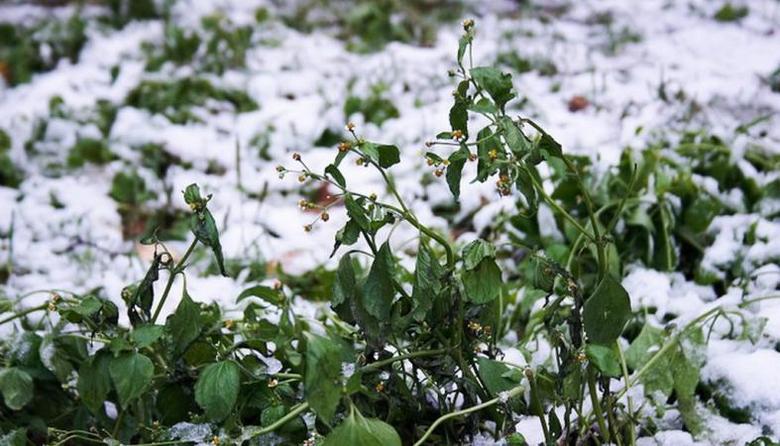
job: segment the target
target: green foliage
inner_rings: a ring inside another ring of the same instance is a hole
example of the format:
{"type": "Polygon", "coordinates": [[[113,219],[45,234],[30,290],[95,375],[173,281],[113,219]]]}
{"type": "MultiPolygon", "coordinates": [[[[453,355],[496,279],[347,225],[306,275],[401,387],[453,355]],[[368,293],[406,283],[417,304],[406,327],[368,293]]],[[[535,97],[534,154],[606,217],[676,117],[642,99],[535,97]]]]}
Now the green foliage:
{"type": "Polygon", "coordinates": [[[371,93],[366,97],[362,98],[357,96],[349,96],[344,105],[344,114],[347,119],[357,113],[361,114],[366,122],[370,122],[380,126],[387,120],[399,117],[400,115],[398,110],[391,100],[384,97],[383,95],[385,88],[383,84],[378,84],[371,89],[371,93]]]}
{"type": "Polygon", "coordinates": [[[21,171],[13,162],[10,156],[10,151],[12,143],[10,136],[2,129],[0,129],[0,186],[3,186],[15,188],[21,183],[24,177],[21,171]]]}
{"type": "MultiPolygon", "coordinates": [[[[495,67],[464,68],[475,34],[473,22],[466,21],[455,55],[459,77],[447,124],[424,157],[452,193],[453,209],[458,204],[464,172],[476,172],[470,182],[495,182],[497,195],[514,197],[510,205],[468,243],[452,240],[471,219],[442,231],[427,226],[396,188],[393,175],[403,157],[398,145],[362,138],[350,123],[347,135],[326,131],[316,144],[341,144],[332,160],[318,163],[324,171],[312,171],[296,152],[296,169],[277,168],[281,177],[293,174],[311,190],[327,187],[340,202],[300,201],[301,208],[320,211],[319,222],[341,209],[347,220],[335,235],[336,270],[325,264],[298,276],[264,261],[259,254],[225,259],[210,196],[193,183],[182,192],[189,211],[169,210],[164,215],[145,209],[154,195],[150,185],[165,181],[169,169],[182,161],[157,144],[134,147],[148,172],[122,171],[115,175],[110,193],[124,215],[134,211],[150,230],[140,241],[155,249],[145,274],[122,290],[129,326],[119,324],[119,309],[98,289],[81,294],[54,294],[38,307],[10,310],[20,333],[2,342],[0,380],[3,403],[2,441],[156,444],[179,441],[173,426],[181,422],[197,424],[223,442],[299,444],[312,437],[326,445],[462,444],[487,431],[511,445],[526,444],[514,427],[517,417],[537,417],[547,444],[629,444],[645,410],[623,404],[613,379],[641,383],[648,396],[663,395],[660,409],[674,404],[688,430],[696,435],[703,428],[697,408],[704,326],[727,313],[712,310],[678,328],[656,329],[643,314],[632,314],[630,297],[621,283],[624,264],[641,263],[694,278],[701,274],[701,249],[711,242],[707,229],[717,215],[761,210],[762,200],[777,197],[780,186],[762,184],[741,170],[724,141],[703,132],[690,132],[674,143],[663,141],[639,151],[627,149],[615,167],[598,173],[589,158],[573,156],[536,122],[506,112],[518,109],[512,76],[495,67]],[[203,260],[198,275],[221,274],[248,282],[235,299],[227,312],[216,304],[200,304],[191,297],[186,281],[203,260]],[[386,180],[383,197],[352,188],[357,182],[339,167],[349,158],[386,180]],[[162,244],[162,231],[177,221],[188,224],[190,245],[182,252],[162,244]],[[509,338],[534,367],[510,363],[501,350],[509,338]],[[301,299],[319,302],[315,316],[295,314],[301,299]],[[717,194],[734,190],[745,199],[736,210],[717,194]],[[413,229],[417,239],[399,239],[394,229],[402,224],[413,229]],[[553,351],[544,363],[529,359],[542,346],[553,351]],[[710,178],[721,190],[705,190],[694,178],[710,178]],[[28,315],[46,311],[59,316],[34,319],[28,315]],[[545,208],[552,217],[540,220],[538,212],[545,208]],[[120,410],[116,418],[106,412],[112,405],[120,410]],[[469,131],[469,122],[485,125],[469,131]]],[[[194,121],[212,100],[232,103],[238,112],[257,108],[245,93],[217,88],[207,81],[196,78],[173,81],[145,81],[128,95],[126,102],[182,124],[194,121]]],[[[106,101],[96,119],[105,139],[80,139],[67,156],[71,168],[117,160],[106,142],[117,107],[106,101]]],[[[231,49],[212,67],[215,73],[239,66],[251,40],[251,31],[232,30],[223,18],[211,16],[203,26],[231,49]]],[[[209,38],[169,27],[164,57],[180,64],[195,59],[209,65],[201,45],[211,46],[209,38]]],[[[399,112],[377,87],[368,98],[348,98],[344,114],[362,113],[366,121],[379,125],[399,112]]],[[[777,170],[777,158],[750,148],[743,160],[763,174],[777,170]]],[[[50,115],[68,113],[61,100],[53,100],[50,115]]],[[[11,142],[0,133],[0,152],[7,152],[11,142]]],[[[127,18],[147,15],[122,7],[127,18]]],[[[744,337],[756,336],[743,327],[744,337]]]]}
{"type": "Polygon", "coordinates": [[[716,20],[720,22],[734,22],[739,21],[746,17],[749,13],[749,9],[747,6],[741,5],[736,6],[729,2],[727,2],[718,9],[713,17],[716,20]]]}
{"type": "Polygon", "coordinates": [[[231,105],[236,112],[240,113],[252,111],[258,109],[258,104],[244,92],[237,90],[218,88],[206,79],[188,77],[179,80],[169,81],[143,81],[128,94],[125,101],[127,105],[148,110],[150,113],[161,114],[174,123],[179,124],[200,120],[199,114],[192,108],[206,106],[209,100],[224,102],[231,105]]]}

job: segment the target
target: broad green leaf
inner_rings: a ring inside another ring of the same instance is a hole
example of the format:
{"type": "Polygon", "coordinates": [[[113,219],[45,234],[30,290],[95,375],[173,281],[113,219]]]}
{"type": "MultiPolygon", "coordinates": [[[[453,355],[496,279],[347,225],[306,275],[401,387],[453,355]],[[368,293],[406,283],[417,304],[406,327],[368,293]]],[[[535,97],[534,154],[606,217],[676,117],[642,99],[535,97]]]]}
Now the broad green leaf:
{"type": "Polygon", "coordinates": [[[124,408],[131,402],[146,392],[148,387],[151,383],[154,372],[154,366],[152,362],[148,357],[136,352],[126,352],[117,357],[111,359],[109,365],[109,373],[113,382],[121,407],[124,408]]]}
{"type": "MultiPolygon", "coordinates": [[[[468,110],[467,106],[468,102],[462,97],[460,95],[456,95],[455,101],[449,112],[449,120],[452,131],[456,131],[457,130],[462,132],[464,137],[468,137],[468,110]]],[[[464,81],[467,85],[467,81],[464,81]]]]}
{"type": "Polygon", "coordinates": [[[446,180],[450,190],[456,201],[459,199],[460,191],[460,183],[463,169],[470,152],[465,146],[461,145],[461,147],[456,151],[452,153],[448,159],[449,163],[446,172],[446,180]]]}
{"type": "Polygon", "coordinates": [[[20,410],[32,400],[34,392],[34,386],[32,377],[26,372],[20,368],[13,367],[0,370],[0,393],[2,393],[5,404],[12,410],[20,410]]]}
{"type": "Polygon", "coordinates": [[[543,152],[547,153],[549,155],[560,158],[563,156],[562,149],[561,145],[547,133],[543,132],[539,141],[538,142],[536,147],[543,152]]]}
{"type": "Polygon", "coordinates": [[[477,145],[478,159],[477,174],[476,181],[483,182],[491,175],[497,171],[498,167],[497,163],[492,159],[491,152],[494,152],[497,157],[503,159],[503,151],[500,147],[499,142],[495,137],[493,132],[490,126],[486,126],[477,135],[478,144],[477,145]]]}
{"type": "Polygon", "coordinates": [[[618,353],[614,347],[610,347],[599,345],[589,344],[586,348],[586,353],[588,358],[596,367],[599,370],[606,376],[613,377],[617,377],[621,376],[621,367],[618,353]]]}
{"type": "Polygon", "coordinates": [[[378,164],[384,168],[388,168],[400,162],[400,151],[398,147],[394,145],[380,145],[377,147],[378,153],[378,164]]]}
{"type": "Polygon", "coordinates": [[[160,325],[144,325],[134,328],[130,335],[135,345],[139,348],[143,348],[154,344],[163,334],[164,327],[160,325]]]}
{"type": "Polygon", "coordinates": [[[467,48],[471,43],[473,39],[473,35],[471,33],[467,33],[459,38],[457,56],[457,60],[459,64],[461,64],[467,48]]]}
{"type": "MultiPolygon", "coordinates": [[[[518,386],[522,378],[522,374],[513,373],[515,369],[511,369],[503,363],[483,357],[478,357],[478,373],[481,380],[492,397],[497,397],[502,392],[508,391],[518,386]]],[[[520,400],[518,397],[514,400],[520,400]]]]}
{"type": "Polygon", "coordinates": [[[195,399],[198,405],[202,408],[209,419],[218,422],[223,420],[231,413],[239,395],[240,385],[240,370],[238,365],[231,360],[209,364],[201,373],[195,385],[195,399]]]}
{"type": "Polygon", "coordinates": [[[591,343],[608,346],[615,342],[622,332],[631,315],[630,300],[628,294],[621,284],[609,274],[606,274],[591,296],[586,300],[583,310],[583,320],[585,330],[591,343]]]}
{"type": "Polygon", "coordinates": [[[330,255],[331,258],[342,244],[349,246],[357,242],[360,234],[360,227],[353,218],[347,221],[344,227],[336,232],[334,247],[330,255]]]}
{"type": "Polygon", "coordinates": [[[363,302],[364,306],[369,313],[380,320],[387,320],[390,315],[390,311],[395,293],[393,280],[395,259],[394,259],[390,249],[389,245],[386,241],[380,248],[377,253],[363,288],[363,302]]]}
{"type": "Polygon", "coordinates": [[[496,253],[496,249],[494,245],[482,239],[476,239],[463,248],[463,256],[464,268],[467,270],[474,270],[484,258],[495,258],[496,253]]]}
{"type": "Polygon", "coordinates": [[[487,114],[493,114],[498,112],[497,108],[491,101],[486,98],[480,98],[477,102],[470,105],[469,110],[480,113],[487,114]]]}
{"type": "Polygon", "coordinates": [[[505,104],[515,96],[512,90],[512,82],[511,75],[507,73],[503,73],[495,67],[478,67],[470,70],[470,73],[475,82],[489,94],[500,110],[504,109],[505,104]]]}
{"type": "Polygon", "coordinates": [[[107,396],[111,389],[111,379],[109,369],[109,364],[111,360],[110,353],[103,351],[98,351],[90,360],[83,362],[79,370],[77,385],[79,396],[84,403],[90,410],[94,414],[100,413],[107,396]]]}
{"type": "Polygon", "coordinates": [[[237,298],[237,303],[249,297],[257,297],[275,306],[281,306],[284,302],[284,297],[280,291],[263,285],[257,285],[244,290],[240,294],[237,298]]]}
{"type": "Polygon", "coordinates": [[[192,300],[185,288],[180,302],[175,311],[166,321],[166,327],[172,339],[174,356],[177,357],[184,353],[191,344],[199,337],[203,326],[200,316],[200,306],[192,300]]]}
{"type": "Polygon", "coordinates": [[[646,322],[639,334],[632,342],[625,352],[625,357],[627,366],[634,370],[638,370],[659,350],[664,338],[663,330],[655,327],[646,322]]]}
{"type": "Polygon", "coordinates": [[[521,158],[530,151],[530,143],[517,125],[511,118],[504,116],[499,121],[499,126],[506,142],[513,154],[519,158],[521,158]]]}
{"type": "Polygon", "coordinates": [[[151,317],[151,309],[154,298],[154,284],[159,278],[159,272],[162,256],[156,254],[153,261],[141,282],[133,289],[130,300],[127,303],[129,319],[134,326],[142,323],[151,317]],[[141,308],[141,314],[138,314],[137,308],[141,308]]]}
{"type": "Polygon", "coordinates": [[[341,352],[338,344],[327,338],[307,333],[306,359],[304,381],[304,391],[307,401],[314,412],[326,422],[332,420],[341,398],[341,352]]]}
{"type": "Polygon", "coordinates": [[[412,299],[414,303],[413,316],[418,321],[424,320],[433,305],[441,290],[441,279],[443,272],[440,264],[425,242],[421,239],[419,245],[416,262],[412,299]]]}
{"type": "Polygon", "coordinates": [[[355,408],[352,413],[325,438],[322,446],[402,446],[400,437],[392,426],[378,419],[364,418],[355,408]]]}
{"type": "Polygon", "coordinates": [[[491,301],[498,297],[502,283],[501,272],[494,259],[490,258],[484,258],[473,270],[465,270],[462,274],[462,280],[466,294],[469,300],[477,304],[483,304],[491,301]]]}

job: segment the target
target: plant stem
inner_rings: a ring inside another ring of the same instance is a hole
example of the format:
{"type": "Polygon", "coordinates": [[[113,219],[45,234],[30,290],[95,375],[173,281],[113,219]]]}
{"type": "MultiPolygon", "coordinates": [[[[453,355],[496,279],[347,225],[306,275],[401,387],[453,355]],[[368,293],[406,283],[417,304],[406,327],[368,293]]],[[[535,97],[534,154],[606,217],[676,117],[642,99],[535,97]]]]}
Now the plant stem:
{"type": "Polygon", "coordinates": [[[505,401],[521,393],[523,390],[523,386],[518,386],[511,389],[501,396],[497,397],[475,406],[446,414],[440,417],[428,428],[424,434],[413,446],[421,446],[425,441],[433,432],[438,426],[449,419],[473,413],[492,406],[502,401],[505,401]]]}
{"type": "Polygon", "coordinates": [[[0,325],[4,324],[23,317],[34,312],[44,310],[48,308],[49,303],[47,302],[38,306],[27,309],[14,314],[0,321],[0,325]]]}
{"type": "MultiPolygon", "coordinates": [[[[636,432],[632,423],[633,415],[634,414],[632,400],[630,396],[626,394],[628,413],[629,411],[629,424],[628,428],[629,432],[629,446],[635,446],[636,442],[636,432]]],[[[623,351],[618,340],[616,343],[621,365],[626,390],[630,388],[630,382],[628,370],[623,351]]]]}
{"type": "Polygon", "coordinates": [[[176,275],[183,271],[183,267],[186,261],[192,253],[198,242],[197,238],[192,241],[192,242],[182,257],[170,272],[164,291],[153,315],[151,323],[154,324],[157,320],[165,302],[169,294],[176,275]]]}
{"type": "Polygon", "coordinates": [[[606,425],[601,406],[599,401],[596,387],[595,374],[591,365],[588,365],[587,370],[587,382],[592,406],[597,419],[597,422],[605,443],[609,443],[609,432],[606,425]]]}
{"type": "Polygon", "coordinates": [[[275,422],[264,428],[255,431],[250,434],[249,438],[252,438],[272,432],[277,429],[281,427],[308,409],[309,405],[308,402],[303,402],[293,407],[291,411],[281,418],[275,422]]]}
{"type": "Polygon", "coordinates": [[[446,353],[449,349],[441,348],[443,349],[417,351],[396,356],[368,364],[360,368],[360,372],[364,372],[381,368],[395,362],[419,357],[434,356],[446,353]]]}

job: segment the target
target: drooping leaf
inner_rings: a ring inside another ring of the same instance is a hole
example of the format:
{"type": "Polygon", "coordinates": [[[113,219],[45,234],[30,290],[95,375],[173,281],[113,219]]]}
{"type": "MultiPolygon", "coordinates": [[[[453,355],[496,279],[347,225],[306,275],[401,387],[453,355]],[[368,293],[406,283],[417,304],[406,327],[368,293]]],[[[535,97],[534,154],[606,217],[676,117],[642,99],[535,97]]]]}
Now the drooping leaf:
{"type": "Polygon", "coordinates": [[[219,422],[225,419],[232,411],[238,398],[240,387],[240,368],[232,359],[210,364],[202,371],[195,385],[195,399],[197,403],[204,411],[209,419],[219,422]]]}
{"type": "Polygon", "coordinates": [[[77,385],[79,396],[86,406],[95,414],[99,413],[111,389],[111,379],[109,369],[109,365],[111,358],[110,353],[103,351],[98,351],[90,360],[83,362],[79,370],[77,385]]]}
{"type": "Polygon", "coordinates": [[[467,270],[474,270],[482,260],[486,258],[495,258],[496,253],[496,249],[494,245],[482,239],[476,239],[463,248],[463,256],[464,268],[467,270]]]}
{"type": "Polygon", "coordinates": [[[591,343],[609,346],[620,336],[631,315],[630,300],[628,294],[621,284],[609,274],[606,274],[591,296],[586,300],[583,310],[583,321],[585,330],[591,343]]]}
{"type": "Polygon", "coordinates": [[[307,401],[314,412],[320,417],[327,422],[333,418],[341,397],[341,361],[339,345],[328,338],[307,333],[306,358],[304,381],[304,391],[307,401]]]}
{"type": "Polygon", "coordinates": [[[200,306],[192,300],[185,288],[180,302],[175,311],[166,321],[166,327],[170,335],[173,342],[173,351],[175,358],[184,353],[187,349],[199,336],[202,330],[203,323],[200,316],[200,306]]]}
{"type": "Polygon", "coordinates": [[[162,255],[155,255],[153,261],[141,282],[135,287],[130,299],[127,303],[129,319],[134,326],[142,323],[150,319],[151,315],[151,309],[154,298],[154,284],[159,278],[159,271],[161,263],[162,255]],[[140,308],[141,314],[138,313],[137,308],[140,308]]]}
{"type": "Polygon", "coordinates": [[[465,270],[462,274],[462,280],[467,298],[471,301],[477,304],[484,304],[493,300],[498,297],[502,285],[501,271],[493,258],[483,258],[473,270],[465,270]]]}
{"type": "Polygon", "coordinates": [[[456,151],[452,153],[448,159],[449,163],[446,172],[446,180],[450,190],[456,201],[459,199],[460,191],[460,183],[463,169],[470,153],[465,146],[461,145],[461,147],[456,151]]]}
{"type": "Polygon", "coordinates": [[[15,367],[11,367],[0,370],[0,393],[2,393],[5,404],[12,410],[20,410],[32,400],[34,392],[34,386],[32,377],[25,371],[20,368],[15,367]]]}
{"type": "Polygon", "coordinates": [[[151,383],[154,372],[154,366],[152,362],[148,357],[136,352],[126,352],[121,354],[117,357],[111,358],[109,365],[109,373],[118,397],[120,405],[124,408],[130,403],[138,397],[144,394],[151,383]]]}
{"type": "Polygon", "coordinates": [[[387,320],[390,315],[390,311],[395,293],[393,280],[395,259],[394,259],[390,249],[389,245],[386,241],[378,250],[363,288],[363,302],[364,306],[369,313],[380,320],[387,320]]]}
{"type": "Polygon", "coordinates": [[[378,419],[364,418],[356,409],[324,439],[323,446],[345,446],[350,445],[359,446],[402,446],[400,437],[392,426],[378,419]]]}
{"type": "Polygon", "coordinates": [[[192,232],[199,241],[205,245],[211,248],[217,262],[221,275],[228,277],[224,264],[224,258],[217,228],[216,223],[210,211],[206,207],[204,209],[194,214],[190,217],[190,228],[192,232]]]}
{"type": "Polygon", "coordinates": [[[418,321],[424,320],[441,290],[441,279],[443,272],[440,264],[425,242],[421,239],[419,245],[416,262],[412,299],[414,303],[413,316],[418,321]]]}
{"type": "Polygon", "coordinates": [[[351,194],[345,194],[344,201],[348,216],[357,224],[360,229],[367,232],[370,231],[370,222],[364,208],[353,198],[351,194]]]}

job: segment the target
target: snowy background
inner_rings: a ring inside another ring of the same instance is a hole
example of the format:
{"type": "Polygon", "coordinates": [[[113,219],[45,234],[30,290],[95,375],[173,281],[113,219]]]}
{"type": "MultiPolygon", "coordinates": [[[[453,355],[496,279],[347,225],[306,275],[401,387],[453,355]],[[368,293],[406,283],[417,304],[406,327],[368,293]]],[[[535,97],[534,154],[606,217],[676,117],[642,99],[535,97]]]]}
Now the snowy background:
{"type": "MultiPolygon", "coordinates": [[[[115,31],[88,20],[87,41],[76,64],[62,59],[53,71],[37,74],[29,82],[12,87],[0,81],[0,127],[11,137],[10,159],[24,174],[19,188],[0,187],[0,257],[11,272],[0,291],[12,301],[41,288],[83,291],[99,287],[121,307],[121,288],[143,276],[151,255],[148,248],[128,238],[119,203],[110,194],[113,179],[118,172],[136,172],[157,196],[143,203],[146,209],[186,209],[179,192],[194,181],[214,197],[211,203],[227,258],[257,262],[269,271],[280,263],[286,272],[298,274],[328,263],[335,231],[346,221],[342,212],[333,208],[330,222],[318,222],[308,234],[302,228],[317,217],[295,206],[305,191],[293,174],[279,180],[276,165],[292,165],[291,154],[297,151],[314,171],[321,171],[337,152],[333,145],[316,147],[326,129],[340,134],[349,118],[368,139],[396,144],[402,149],[402,163],[393,169],[400,191],[424,222],[443,228],[447,222],[431,213],[432,206],[451,199],[444,181],[423,182],[425,142],[447,128],[454,84],[448,76],[462,29],[458,21],[441,23],[433,45],[423,46],[392,42],[382,51],[366,54],[352,52],[328,30],[301,33],[276,18],[277,5],[262,1],[182,0],[175,3],[172,20],[183,29],[200,27],[200,17],[218,13],[235,26],[250,25],[254,31],[244,67],[206,74],[193,65],[163,64],[157,72],[146,71],[149,45],[159,47],[166,37],[162,20],[137,21],[115,31]],[[127,95],[144,80],[172,80],[196,75],[210,80],[214,86],[243,91],[259,105],[257,110],[240,113],[218,101],[191,110],[197,118],[182,124],[125,103],[127,95]],[[380,126],[343,112],[347,95],[366,97],[379,90],[399,111],[380,126]],[[71,147],[84,138],[105,139],[113,155],[108,162],[63,169],[71,147]],[[177,161],[161,177],[144,163],[149,154],[137,149],[152,142],[177,161]],[[94,116],[100,100],[118,106],[115,120],[104,138],[94,116]],[[266,7],[270,17],[258,24],[256,10],[266,7]],[[51,113],[53,97],[61,98],[61,113],[51,113]],[[33,139],[35,151],[24,148],[33,139]]],[[[590,155],[602,169],[616,162],[625,146],[640,148],[660,137],[675,139],[683,130],[704,128],[726,140],[737,154],[756,142],[780,154],[780,93],[772,91],[768,78],[780,65],[780,1],[770,0],[743,1],[750,13],[734,23],[714,20],[719,1],[594,1],[538,2],[544,6],[532,13],[512,2],[472,2],[463,13],[478,20],[474,64],[487,65],[515,53],[532,62],[531,70],[513,75],[515,88],[523,104],[520,114],[534,117],[571,153],[590,155]],[[736,126],[766,117],[747,134],[734,135],[736,126]]],[[[707,418],[708,433],[698,444],[741,444],[760,435],[780,435],[780,302],[768,299],[747,308],[754,317],[767,319],[760,341],[711,341],[703,378],[727,383],[737,406],[751,408],[753,422],[739,425],[713,414],[707,418]]],[[[715,265],[740,255],[754,272],[748,299],[777,294],[780,268],[771,261],[780,257],[780,222],[749,213],[717,218],[709,229],[718,235],[704,258],[715,265]],[[760,241],[748,248],[740,242],[751,223],[756,223],[760,241]]],[[[659,309],[654,318],[673,313],[681,325],[715,305],[735,305],[745,298],[740,288],[721,292],[689,282],[680,273],[664,273],[634,266],[623,281],[635,309],[651,305],[659,309]]],[[[219,302],[227,309],[235,308],[235,298],[247,284],[247,269],[234,278],[189,274],[188,286],[195,300],[219,302]]],[[[492,185],[463,184],[461,215],[473,214],[477,231],[512,200],[496,198],[492,185]]],[[[0,21],[27,23],[53,17],[64,20],[74,13],[73,5],[56,8],[0,3],[0,21]]],[[[662,432],[640,444],[695,444],[671,410],[659,421],[662,432]]],[[[354,190],[383,194],[380,178],[355,165],[344,168],[354,190]]],[[[540,434],[535,419],[520,426],[530,442],[540,434]]],[[[30,295],[21,306],[36,305],[48,296],[30,295]]],[[[173,252],[183,252],[187,242],[167,242],[173,252]]],[[[394,235],[395,241],[414,238],[411,231],[394,235]]],[[[93,4],[80,12],[87,17],[98,12],[93,4]]],[[[203,255],[196,267],[205,270],[209,260],[203,255]]],[[[465,242],[476,236],[468,232],[459,236],[465,242]]]]}

